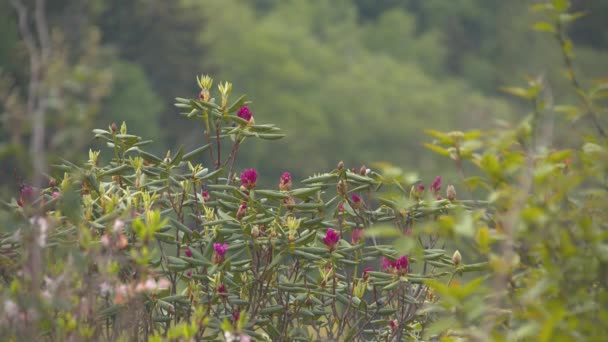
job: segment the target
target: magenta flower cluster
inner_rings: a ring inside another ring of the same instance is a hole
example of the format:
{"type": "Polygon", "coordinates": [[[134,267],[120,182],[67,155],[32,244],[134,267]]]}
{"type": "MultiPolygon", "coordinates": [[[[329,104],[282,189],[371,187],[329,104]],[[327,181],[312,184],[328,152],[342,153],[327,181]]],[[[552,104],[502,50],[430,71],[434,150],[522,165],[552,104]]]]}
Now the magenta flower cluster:
{"type": "Polygon", "coordinates": [[[241,181],[241,185],[245,188],[249,190],[253,189],[256,185],[258,176],[257,171],[254,169],[246,169],[241,173],[240,177],[241,181]]]}
{"type": "Polygon", "coordinates": [[[292,177],[290,173],[288,172],[284,172],[281,176],[279,182],[279,189],[282,191],[288,191],[291,189],[292,183],[292,177]]]}
{"type": "Polygon", "coordinates": [[[249,122],[253,116],[253,115],[249,107],[247,106],[243,106],[238,110],[237,115],[240,118],[245,120],[249,122]]]}
{"type": "Polygon", "coordinates": [[[339,233],[334,230],[335,229],[329,228],[326,233],[325,238],[324,236],[323,241],[326,246],[329,250],[331,252],[335,250],[340,237],[339,233]]]}
{"type": "Polygon", "coordinates": [[[439,192],[441,188],[441,176],[437,176],[433,182],[430,187],[430,190],[435,193],[439,192]]]}
{"type": "Polygon", "coordinates": [[[219,264],[223,262],[225,258],[225,254],[226,254],[228,248],[228,244],[226,243],[214,243],[213,245],[215,253],[214,256],[214,262],[215,264],[219,264]]]}
{"type": "Polygon", "coordinates": [[[364,237],[364,232],[362,229],[356,228],[354,229],[353,229],[351,238],[353,244],[358,244],[364,237]]]}
{"type": "Polygon", "coordinates": [[[393,261],[383,257],[382,262],[382,269],[386,272],[398,274],[407,274],[409,265],[409,261],[407,256],[400,256],[397,260],[393,261]]]}

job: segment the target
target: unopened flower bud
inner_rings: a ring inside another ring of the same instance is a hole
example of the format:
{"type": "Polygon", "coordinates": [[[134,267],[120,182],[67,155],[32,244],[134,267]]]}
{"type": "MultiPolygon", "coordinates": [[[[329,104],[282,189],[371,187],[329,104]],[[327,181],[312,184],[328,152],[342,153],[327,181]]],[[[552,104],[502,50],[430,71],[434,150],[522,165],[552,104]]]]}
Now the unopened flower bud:
{"type": "Polygon", "coordinates": [[[113,121],[110,127],[110,128],[112,132],[112,133],[116,133],[118,129],[116,123],[114,122],[113,121]]]}
{"type": "Polygon", "coordinates": [[[128,245],[128,241],[125,235],[123,234],[119,234],[118,238],[117,247],[121,250],[125,249],[128,245]]]}
{"type": "Polygon", "coordinates": [[[456,266],[460,264],[462,260],[462,257],[459,251],[457,249],[452,256],[452,261],[456,266]]]}
{"type": "Polygon", "coordinates": [[[282,191],[288,191],[291,189],[292,183],[292,178],[290,173],[289,172],[285,172],[281,175],[279,183],[279,189],[282,191]]]}
{"type": "Polygon", "coordinates": [[[289,196],[289,197],[284,199],[283,202],[288,210],[293,210],[295,207],[296,202],[294,197],[293,196],[289,196]]]}
{"type": "Polygon", "coordinates": [[[247,206],[244,204],[242,204],[238,209],[236,215],[236,217],[239,221],[240,220],[246,215],[247,210],[247,206]]]}
{"type": "Polygon", "coordinates": [[[210,201],[210,195],[208,191],[202,191],[202,194],[203,202],[206,203],[210,201]]]}
{"type": "Polygon", "coordinates": [[[347,194],[348,188],[346,181],[342,180],[339,180],[337,184],[337,194],[340,196],[344,196],[347,194]]]}
{"type": "Polygon", "coordinates": [[[367,173],[367,167],[364,165],[362,165],[359,171],[359,174],[363,176],[365,176],[367,173]]]}
{"type": "Polygon", "coordinates": [[[446,189],[446,197],[447,197],[449,201],[454,201],[456,198],[456,191],[453,185],[448,185],[446,189]]]}
{"type": "Polygon", "coordinates": [[[257,225],[254,225],[251,230],[251,234],[253,238],[258,238],[260,234],[260,230],[257,225]]]}
{"type": "Polygon", "coordinates": [[[341,161],[337,164],[337,169],[340,170],[342,170],[344,167],[344,163],[345,162],[341,161]]]}

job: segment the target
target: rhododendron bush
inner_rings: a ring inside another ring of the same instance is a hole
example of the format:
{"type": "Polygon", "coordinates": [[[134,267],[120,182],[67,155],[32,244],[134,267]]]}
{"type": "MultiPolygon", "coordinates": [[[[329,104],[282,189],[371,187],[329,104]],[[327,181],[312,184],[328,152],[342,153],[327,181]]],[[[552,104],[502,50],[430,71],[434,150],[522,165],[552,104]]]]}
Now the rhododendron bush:
{"type": "Polygon", "coordinates": [[[230,82],[214,88],[211,76],[198,77],[199,97],[175,101],[182,117],[200,127],[199,147],[186,152],[183,147],[159,157],[146,151],[147,140],[130,134],[125,123],[92,131],[106,148],[90,152],[88,162],[80,166],[67,161],[54,166],[56,173],[45,189],[23,184],[19,196],[7,204],[12,213],[1,236],[2,306],[1,336],[9,340],[185,340],[272,341],[351,340],[381,341],[422,340],[574,340],[605,337],[608,327],[608,254],[606,172],[608,164],[607,141],[602,126],[606,83],[586,91],[577,80],[563,27],[571,15],[559,0],[537,8],[547,13],[550,20],[536,27],[554,33],[561,44],[580,105],[549,104],[545,97],[546,83],[531,78],[527,87],[505,89],[531,102],[533,111],[520,122],[493,131],[448,132],[428,131],[435,141],[426,144],[430,150],[451,158],[462,176],[457,186],[434,174],[421,177],[381,163],[371,168],[338,162],[335,168],[304,179],[292,179],[289,169],[272,176],[277,180],[272,187],[262,187],[255,164],[240,169],[237,162],[242,145],[259,139],[274,140],[284,136],[278,127],[264,122],[264,113],[256,113],[245,96],[233,97],[230,82]],[[540,132],[550,116],[551,120],[574,120],[585,135],[553,146],[540,132]],[[471,164],[477,168],[473,175],[467,174],[471,164]],[[565,119],[556,113],[569,112],[565,119]]]}

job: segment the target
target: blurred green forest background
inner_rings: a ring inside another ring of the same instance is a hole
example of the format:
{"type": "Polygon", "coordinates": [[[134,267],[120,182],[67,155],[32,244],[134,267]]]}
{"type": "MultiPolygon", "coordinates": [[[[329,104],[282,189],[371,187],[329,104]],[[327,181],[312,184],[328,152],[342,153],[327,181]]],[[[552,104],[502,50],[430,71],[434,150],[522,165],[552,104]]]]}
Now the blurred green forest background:
{"type": "MultiPolygon", "coordinates": [[[[202,129],[179,117],[173,98],[198,96],[195,75],[205,73],[234,83],[233,97],[247,92],[257,123],[277,123],[288,135],[283,141],[245,145],[239,166],[259,169],[263,181],[274,183],[283,170],[292,172],[297,179],[334,167],[340,159],[351,167],[385,160],[406,170],[429,172],[420,176],[428,182],[438,173],[448,178],[445,161],[424,149],[424,129],[460,130],[492,126],[496,121],[525,116],[524,103],[511,100],[500,87],[525,83],[525,75],[542,75],[554,98],[569,92],[556,42],[551,36],[530,30],[538,17],[528,9],[535,1],[513,0],[199,0],[51,0],[45,6],[52,48],[41,86],[45,131],[44,146],[49,164],[60,158],[76,161],[86,158],[85,150],[96,144],[89,130],[125,120],[131,133],[156,140],[153,149],[159,156],[184,144],[187,150],[203,144],[202,129]]],[[[33,178],[31,146],[34,115],[27,112],[27,95],[30,77],[30,58],[19,28],[19,15],[12,3],[21,2],[30,13],[25,25],[35,30],[34,0],[1,0],[0,7],[0,186],[3,192],[16,192],[20,181],[33,178]]],[[[576,66],[586,83],[594,81],[583,76],[608,74],[608,1],[574,0],[575,8],[587,14],[568,30],[576,46],[576,66]]]]}

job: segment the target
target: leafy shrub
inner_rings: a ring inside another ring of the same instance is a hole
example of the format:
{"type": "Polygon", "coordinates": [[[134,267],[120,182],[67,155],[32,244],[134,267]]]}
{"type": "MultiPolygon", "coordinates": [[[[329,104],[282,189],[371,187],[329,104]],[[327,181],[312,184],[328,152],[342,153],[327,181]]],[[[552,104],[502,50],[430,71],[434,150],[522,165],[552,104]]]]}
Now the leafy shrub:
{"type": "Polygon", "coordinates": [[[211,77],[197,78],[201,93],[197,99],[176,99],[183,116],[202,127],[201,146],[187,153],[181,148],[163,157],[144,151],[149,142],[128,132],[126,124],[94,130],[94,135],[108,146],[108,163],[103,164],[101,151],[90,151],[88,163],[79,166],[67,161],[54,167],[65,174],[41,190],[23,184],[19,198],[8,204],[10,211],[2,213],[8,229],[1,235],[2,336],[12,340],[252,340],[528,340],[601,340],[607,333],[608,236],[606,232],[606,174],[608,159],[602,102],[608,88],[604,82],[587,91],[574,74],[571,48],[563,26],[578,16],[567,12],[568,2],[557,0],[534,7],[548,14],[550,22],[539,23],[534,28],[553,33],[560,44],[570,80],[581,102],[577,106],[550,104],[542,79],[530,78],[527,87],[504,89],[530,102],[534,110],[519,123],[488,131],[454,132],[427,131],[436,141],[426,147],[453,160],[463,179],[463,187],[442,184],[442,177],[422,180],[387,164],[373,171],[365,166],[350,168],[340,161],[335,169],[296,182],[288,171],[276,176],[277,186],[265,190],[257,183],[259,164],[244,170],[234,169],[242,145],[252,139],[282,139],[280,129],[252,112],[244,95],[229,103],[232,84],[220,83],[218,99],[213,98],[211,77]],[[552,146],[545,129],[561,112],[574,129],[586,132],[565,146],[552,146]],[[481,175],[467,178],[464,164],[470,160],[481,175]],[[482,193],[485,199],[464,200],[466,192],[482,193]]]}

